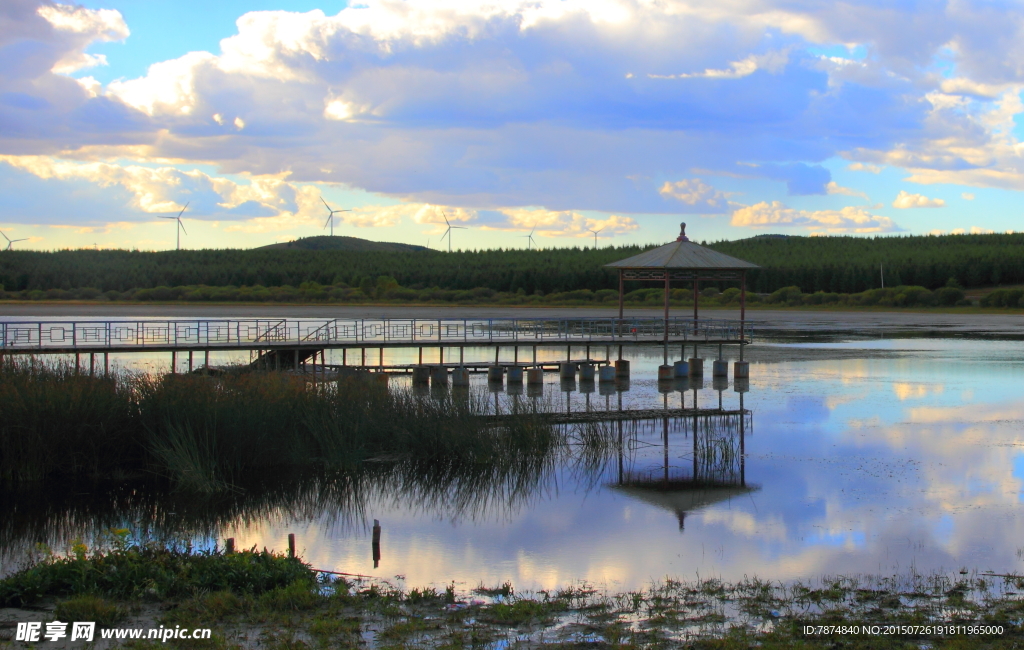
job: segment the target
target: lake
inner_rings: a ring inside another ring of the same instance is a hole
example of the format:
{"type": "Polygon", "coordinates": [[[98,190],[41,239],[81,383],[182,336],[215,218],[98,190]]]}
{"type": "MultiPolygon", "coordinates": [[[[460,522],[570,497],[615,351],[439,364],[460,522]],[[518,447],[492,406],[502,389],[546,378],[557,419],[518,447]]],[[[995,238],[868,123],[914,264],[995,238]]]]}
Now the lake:
{"type": "MultiPolygon", "coordinates": [[[[123,525],[146,537],[187,540],[206,548],[233,536],[238,547],[287,548],[287,534],[296,534],[300,555],[316,568],[381,577],[408,587],[451,583],[466,588],[510,582],[518,589],[547,589],[581,581],[614,591],[633,589],[666,577],[739,579],[745,576],[782,580],[837,574],[883,574],[973,569],[1005,572],[1024,569],[1024,401],[1024,342],[978,338],[859,338],[818,334],[800,339],[762,338],[744,354],[751,361],[749,391],[738,393],[732,383],[718,391],[708,375],[701,388],[661,392],[655,379],[661,348],[633,351],[632,380],[619,391],[564,384],[551,374],[541,396],[490,390],[482,376],[474,378],[473,394],[486,408],[504,410],[512,399],[546,409],[587,411],[671,408],[716,407],[736,411],[742,398],[746,416],[679,417],[622,422],[622,447],[617,422],[577,426],[576,437],[599,433],[614,443],[586,453],[573,453],[506,475],[421,476],[378,462],[358,476],[260,477],[237,493],[202,502],[146,485],[57,486],[0,497],[0,560],[9,572],[38,541],[63,550],[75,536],[99,544],[102,530],[123,525]],[[373,519],[382,525],[380,558],[375,568],[370,539],[373,519]]],[[[156,367],[160,360],[137,358],[131,367],[156,367]]]]}

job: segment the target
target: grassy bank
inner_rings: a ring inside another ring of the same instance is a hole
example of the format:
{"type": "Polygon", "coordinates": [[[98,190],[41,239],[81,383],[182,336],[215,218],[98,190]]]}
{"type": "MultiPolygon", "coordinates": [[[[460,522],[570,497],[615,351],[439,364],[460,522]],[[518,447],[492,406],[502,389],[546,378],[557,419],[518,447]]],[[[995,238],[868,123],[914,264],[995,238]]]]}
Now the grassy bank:
{"type": "MultiPolygon", "coordinates": [[[[25,302],[70,300],[84,302],[144,304],[157,303],[191,304],[226,303],[337,304],[341,305],[374,304],[418,305],[572,306],[617,306],[619,293],[613,289],[542,292],[528,293],[524,290],[505,292],[483,287],[464,290],[402,287],[390,277],[382,276],[357,288],[343,283],[327,286],[308,281],[299,286],[249,286],[235,287],[193,286],[157,287],[150,289],[100,292],[94,289],[5,292],[0,289],[0,300],[25,302]]],[[[943,308],[955,305],[971,305],[961,288],[951,279],[948,285],[932,291],[920,286],[900,286],[849,293],[820,291],[805,293],[797,286],[784,287],[769,294],[747,293],[747,305],[753,306],[787,307],[805,305],[856,307],[889,307],[943,308]]],[[[697,300],[702,307],[739,307],[741,290],[735,287],[704,286],[697,300]]],[[[624,303],[630,307],[662,307],[664,299],[663,288],[647,286],[630,290],[624,296],[624,303]]],[[[675,288],[670,291],[670,304],[686,308],[694,303],[691,288],[675,288]]],[[[1004,290],[992,306],[1018,306],[1020,295],[1014,294],[1012,305],[1007,303],[1004,290]]]]}
{"type": "Polygon", "coordinates": [[[81,546],[64,558],[47,554],[38,563],[0,582],[0,607],[31,606],[43,608],[20,613],[23,620],[98,620],[102,626],[214,628],[209,641],[130,642],[123,647],[238,648],[262,647],[270,650],[349,647],[406,648],[679,648],[803,647],[808,648],[1012,648],[1024,643],[1023,605],[1016,593],[1024,587],[1024,577],[967,575],[829,577],[807,582],[780,583],[753,578],[734,583],[711,579],[688,582],[667,579],[636,591],[610,593],[579,585],[548,592],[517,593],[513,586],[455,585],[405,590],[383,581],[332,578],[295,559],[264,551],[228,554],[132,545],[115,532],[118,542],[111,551],[90,554],[81,546]],[[971,634],[935,630],[937,625],[1002,627],[999,633],[971,634]],[[856,634],[807,630],[805,626],[860,626],[856,634]],[[879,626],[865,634],[864,626],[879,626]]]}
{"type": "Polygon", "coordinates": [[[0,368],[0,485],[12,486],[56,478],[162,476],[189,490],[209,493],[224,490],[253,472],[290,468],[351,468],[368,459],[412,459],[439,467],[509,463],[512,458],[543,457],[559,444],[555,430],[524,413],[496,425],[481,422],[472,399],[448,395],[427,400],[368,381],[349,379],[314,385],[302,377],[279,373],[229,373],[224,376],[170,375],[157,378],[123,373],[107,378],[77,374],[72,366],[7,360],[0,368]]]}

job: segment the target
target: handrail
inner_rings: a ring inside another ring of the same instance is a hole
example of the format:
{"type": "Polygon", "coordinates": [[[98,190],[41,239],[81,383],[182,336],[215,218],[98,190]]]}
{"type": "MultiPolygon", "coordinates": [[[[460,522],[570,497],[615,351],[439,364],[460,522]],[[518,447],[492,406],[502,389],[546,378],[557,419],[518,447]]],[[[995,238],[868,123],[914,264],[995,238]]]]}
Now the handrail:
{"type": "Polygon", "coordinates": [[[69,350],[172,348],[231,347],[247,349],[294,344],[298,346],[365,344],[369,345],[422,343],[426,345],[492,345],[567,342],[614,344],[623,342],[706,341],[748,343],[753,340],[753,329],[749,323],[744,323],[742,340],[740,322],[720,319],[660,318],[623,318],[571,317],[564,318],[338,319],[289,320],[285,319],[209,319],[46,321],[0,321],[0,350],[69,350]]]}

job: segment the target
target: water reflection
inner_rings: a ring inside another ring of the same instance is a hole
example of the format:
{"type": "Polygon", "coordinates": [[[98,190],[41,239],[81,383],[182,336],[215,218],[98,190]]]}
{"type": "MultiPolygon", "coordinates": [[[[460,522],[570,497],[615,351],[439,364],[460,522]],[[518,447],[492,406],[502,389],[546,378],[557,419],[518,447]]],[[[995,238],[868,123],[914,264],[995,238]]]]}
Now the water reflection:
{"type": "MultiPolygon", "coordinates": [[[[726,442],[749,429],[750,414],[679,416],[676,409],[659,418],[642,417],[622,408],[622,395],[629,390],[629,382],[610,384],[618,398],[618,410],[603,412],[586,409],[576,413],[570,401],[560,412],[550,400],[538,405],[537,395],[530,398],[539,413],[550,413],[560,444],[547,453],[500,458],[490,463],[455,463],[421,462],[414,459],[368,461],[354,471],[264,475],[215,497],[194,498],[158,481],[52,485],[45,489],[0,495],[0,570],[5,572],[22,563],[39,543],[61,552],[77,539],[95,547],[108,542],[108,530],[127,527],[137,539],[191,543],[201,548],[222,544],[226,537],[239,538],[239,547],[272,546],[263,538],[252,541],[251,532],[281,527],[291,529],[315,522],[321,540],[360,538],[372,532],[372,569],[381,569],[381,514],[445,521],[456,528],[484,522],[511,525],[540,506],[558,503],[564,488],[597,498],[609,486],[645,500],[646,478],[664,460],[664,483],[654,489],[665,493],[714,490],[739,475],[726,465],[742,460],[743,443],[726,442]],[[669,438],[674,455],[690,456],[689,438],[693,438],[691,476],[680,480],[669,464],[669,438]],[[661,435],[665,454],[653,453],[652,438],[661,435]]],[[[415,392],[423,399],[445,399],[449,393],[501,416],[500,388],[492,383],[483,395],[465,388],[438,386],[415,392]]],[[[397,552],[385,571],[399,571],[408,558],[397,552]]],[[[576,382],[564,379],[560,385],[566,397],[576,392],[576,382]]],[[[320,567],[339,568],[334,561],[320,567]]],[[[702,507],[695,500],[686,509],[702,507]]],[[[517,400],[515,383],[509,387],[517,400]]]]}
{"type": "MultiPolygon", "coordinates": [[[[555,588],[580,579],[616,589],[632,589],[664,576],[803,578],[832,573],[884,573],[975,568],[1001,573],[1024,570],[1024,412],[1018,389],[1024,379],[1024,342],[903,339],[882,341],[751,346],[747,353],[752,380],[685,379],[657,382],[662,351],[636,352],[630,381],[565,383],[550,374],[544,384],[510,383],[492,392],[484,377],[474,375],[469,391],[452,385],[447,392],[505,414],[514,402],[541,413],[566,414],[557,425],[568,442],[562,451],[540,460],[509,459],[498,468],[421,467],[413,463],[373,463],[354,475],[270,478],[215,501],[195,503],[155,486],[66,487],[54,492],[0,496],[0,552],[5,561],[17,561],[32,544],[45,540],[60,548],[75,536],[88,540],[104,528],[129,524],[150,535],[185,536],[205,545],[234,536],[240,546],[286,547],[287,533],[297,533],[302,556],[319,568],[387,577],[406,575],[408,586],[459,582],[468,587],[511,580],[518,588],[555,588]],[[745,409],[753,414],[730,425],[705,426],[703,418],[721,407],[724,420],[745,409]],[[382,524],[381,555],[375,570],[371,548],[373,520],[382,524]]],[[[427,400],[432,391],[410,387],[427,400]]]]}

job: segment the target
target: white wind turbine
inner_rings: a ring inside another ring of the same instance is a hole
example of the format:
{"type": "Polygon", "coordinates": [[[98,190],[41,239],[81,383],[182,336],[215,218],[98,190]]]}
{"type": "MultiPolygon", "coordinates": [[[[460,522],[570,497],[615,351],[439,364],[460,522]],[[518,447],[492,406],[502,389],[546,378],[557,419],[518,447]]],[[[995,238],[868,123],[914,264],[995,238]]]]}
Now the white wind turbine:
{"type": "Polygon", "coordinates": [[[334,214],[339,212],[352,211],[349,209],[332,210],[326,202],[321,196],[321,200],[327,208],[329,212],[328,220],[325,223],[324,228],[325,230],[329,224],[330,226],[330,236],[333,237],[333,222],[334,214]]]}
{"type": "Polygon", "coordinates": [[[533,233],[535,232],[536,226],[534,226],[531,230],[529,234],[520,236],[528,239],[528,251],[531,247],[531,244],[535,244],[535,241],[533,237],[533,233]]]}
{"type": "Polygon", "coordinates": [[[602,232],[605,228],[603,228],[596,230],[588,229],[588,231],[594,234],[594,240],[595,244],[594,247],[596,250],[597,246],[597,241],[598,233],[602,232]]]}
{"type": "Polygon", "coordinates": [[[7,237],[4,233],[0,232],[0,233],[8,243],[4,250],[7,251],[13,250],[13,243],[23,241],[27,241],[29,238],[21,238],[13,240],[7,237]]]}
{"type": "Polygon", "coordinates": [[[442,209],[442,215],[447,225],[447,229],[444,234],[441,238],[442,240],[446,237],[448,237],[449,253],[451,253],[451,231],[454,229],[468,229],[460,226],[455,226],[451,225],[447,219],[446,215],[442,209]]]}
{"type": "Polygon", "coordinates": [[[183,230],[187,236],[187,233],[180,218],[188,206],[190,202],[188,202],[176,216],[160,216],[157,218],[171,219],[176,220],[176,250],[180,250],[180,235],[183,230]]]}

